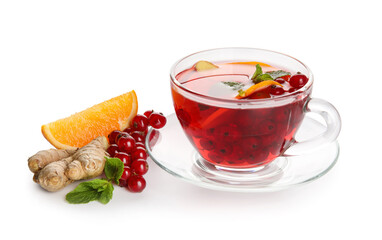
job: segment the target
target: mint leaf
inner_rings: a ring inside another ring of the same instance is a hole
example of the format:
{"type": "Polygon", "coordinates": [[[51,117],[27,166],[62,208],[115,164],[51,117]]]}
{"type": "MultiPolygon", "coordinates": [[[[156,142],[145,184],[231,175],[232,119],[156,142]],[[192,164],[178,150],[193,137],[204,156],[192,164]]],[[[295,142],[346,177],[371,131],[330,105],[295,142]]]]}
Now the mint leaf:
{"type": "Polygon", "coordinates": [[[270,74],[266,73],[263,74],[263,72],[261,67],[258,63],[256,66],[256,70],[251,79],[252,79],[252,81],[256,84],[263,81],[268,80],[273,80],[272,76],[270,74]]]}
{"type": "Polygon", "coordinates": [[[276,71],[269,71],[265,73],[268,74],[274,79],[285,76],[290,75],[292,74],[289,72],[287,72],[282,70],[278,70],[276,71]]]}
{"type": "Polygon", "coordinates": [[[256,64],[256,68],[255,72],[251,78],[253,80],[254,80],[260,75],[263,73],[261,66],[258,64],[256,64]]]}
{"type": "Polygon", "coordinates": [[[279,77],[285,76],[287,75],[291,75],[291,73],[281,70],[273,71],[269,71],[263,74],[261,66],[258,63],[256,66],[256,70],[251,79],[256,84],[263,81],[268,80],[273,80],[279,77]]]}
{"type": "Polygon", "coordinates": [[[113,192],[114,188],[112,184],[109,181],[109,183],[104,190],[100,195],[98,201],[104,204],[106,204],[111,200],[113,196],[113,192]]]}
{"type": "Polygon", "coordinates": [[[267,80],[273,80],[273,79],[270,74],[264,73],[266,74],[262,74],[257,77],[254,81],[256,83],[257,83],[267,80]]]}
{"type": "Polygon", "coordinates": [[[226,81],[228,82],[223,81],[222,83],[232,88],[234,89],[232,90],[238,90],[242,88],[243,86],[244,88],[244,84],[239,82],[230,82],[226,81]]]}
{"type": "MultiPolygon", "coordinates": [[[[103,179],[95,179],[90,181],[84,182],[83,182],[85,186],[86,186],[93,189],[98,190],[96,191],[101,192],[103,191],[107,188],[108,182],[107,180],[103,179]]],[[[80,186],[82,184],[81,182],[80,186]]]]}
{"type": "Polygon", "coordinates": [[[70,203],[74,204],[87,203],[91,201],[97,200],[99,195],[98,191],[97,191],[90,187],[85,184],[85,181],[84,183],[80,183],[73,191],[69,192],[66,196],[66,200],[70,203]]]}
{"type": "Polygon", "coordinates": [[[110,197],[110,184],[112,188],[113,187],[111,183],[106,180],[102,179],[93,179],[95,180],[80,183],[74,190],[70,192],[66,195],[66,199],[69,203],[76,204],[80,204],[87,203],[91,201],[99,200],[108,203],[104,200],[107,199],[105,195],[106,195],[111,199],[112,195],[112,191],[110,197]]]}
{"type": "Polygon", "coordinates": [[[106,157],[105,156],[106,160],[104,171],[105,174],[107,179],[112,181],[119,185],[119,180],[123,174],[124,166],[123,162],[118,158],[112,158],[106,157]]]}

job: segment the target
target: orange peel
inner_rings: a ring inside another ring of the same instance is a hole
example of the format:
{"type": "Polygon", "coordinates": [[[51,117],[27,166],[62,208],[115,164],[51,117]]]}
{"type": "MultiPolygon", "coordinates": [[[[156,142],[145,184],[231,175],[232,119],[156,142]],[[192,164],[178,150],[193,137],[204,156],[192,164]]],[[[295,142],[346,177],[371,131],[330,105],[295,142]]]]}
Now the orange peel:
{"type": "Polygon", "coordinates": [[[250,65],[255,65],[259,64],[261,66],[270,67],[272,66],[265,63],[253,61],[249,61],[251,62],[237,62],[227,63],[230,64],[235,64],[250,65]]]}
{"type": "Polygon", "coordinates": [[[253,85],[244,91],[242,91],[234,98],[241,99],[246,98],[254,93],[264,89],[272,85],[275,85],[283,87],[281,84],[273,80],[267,80],[263,81],[254,85],[253,85]]]}

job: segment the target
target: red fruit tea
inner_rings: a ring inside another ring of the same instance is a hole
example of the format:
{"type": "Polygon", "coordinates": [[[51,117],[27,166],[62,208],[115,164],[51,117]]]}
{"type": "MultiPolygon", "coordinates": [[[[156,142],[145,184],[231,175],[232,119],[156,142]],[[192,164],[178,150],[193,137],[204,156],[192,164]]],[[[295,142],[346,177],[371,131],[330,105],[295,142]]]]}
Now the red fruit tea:
{"type": "MultiPolygon", "coordinates": [[[[278,106],[270,104],[265,108],[256,107],[250,108],[243,108],[237,107],[233,108],[213,106],[201,101],[197,101],[178,92],[176,86],[172,83],[172,95],[176,114],[188,138],[204,159],[215,165],[230,168],[250,168],[265,165],[280,155],[294,140],[293,138],[304,116],[303,108],[308,95],[291,97],[291,101],[278,106]]],[[[245,101],[272,101],[295,93],[299,89],[292,87],[289,83],[290,75],[277,79],[282,86],[282,90],[273,85],[256,92],[245,99],[236,99],[239,89],[245,89],[254,84],[251,79],[256,69],[256,64],[243,62],[217,64],[213,63],[219,68],[197,72],[194,66],[185,70],[176,75],[176,80],[185,88],[197,94],[224,100],[231,100],[236,102],[245,101]]],[[[262,65],[263,72],[280,70],[268,65],[262,65]]]]}

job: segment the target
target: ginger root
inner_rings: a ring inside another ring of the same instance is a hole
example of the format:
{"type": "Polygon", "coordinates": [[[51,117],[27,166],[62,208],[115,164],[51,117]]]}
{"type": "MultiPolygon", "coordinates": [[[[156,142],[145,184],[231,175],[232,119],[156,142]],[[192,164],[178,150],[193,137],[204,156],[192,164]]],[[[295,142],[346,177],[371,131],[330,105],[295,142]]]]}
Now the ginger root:
{"type": "Polygon", "coordinates": [[[74,181],[74,180],[69,179],[65,174],[65,172],[67,168],[67,165],[74,159],[71,157],[69,157],[49,164],[40,171],[36,173],[33,179],[36,183],[40,184],[41,187],[48,191],[52,192],[57,191],[61,189],[74,181]]]}
{"type": "Polygon", "coordinates": [[[56,149],[51,149],[47,150],[43,150],[38,152],[34,155],[28,159],[28,166],[31,171],[31,172],[35,173],[39,171],[44,168],[48,164],[70,156],[75,153],[78,149],[73,150],[69,150],[61,149],[60,150],[56,149]]]}
{"type": "Polygon", "coordinates": [[[105,163],[105,151],[108,146],[108,141],[105,136],[102,138],[98,138],[98,141],[94,141],[93,144],[90,144],[84,147],[72,155],[73,161],[69,163],[65,173],[70,179],[75,180],[85,179],[89,178],[93,178],[100,175],[103,171],[105,163]]]}
{"type": "Polygon", "coordinates": [[[103,171],[107,154],[106,150],[108,146],[108,142],[107,138],[102,136],[95,139],[85,146],[77,150],[61,152],[63,150],[47,150],[38,152],[37,154],[29,158],[28,162],[28,166],[30,166],[31,171],[35,173],[33,180],[41,185],[40,186],[48,191],[57,191],[61,189],[76,180],[91,178],[99,176],[103,171]],[[51,153],[55,151],[57,153],[51,153]],[[35,167],[36,164],[39,167],[35,167]],[[36,169],[42,169],[40,170],[34,170],[36,169]],[[38,161],[34,159],[39,159],[38,161]]]}

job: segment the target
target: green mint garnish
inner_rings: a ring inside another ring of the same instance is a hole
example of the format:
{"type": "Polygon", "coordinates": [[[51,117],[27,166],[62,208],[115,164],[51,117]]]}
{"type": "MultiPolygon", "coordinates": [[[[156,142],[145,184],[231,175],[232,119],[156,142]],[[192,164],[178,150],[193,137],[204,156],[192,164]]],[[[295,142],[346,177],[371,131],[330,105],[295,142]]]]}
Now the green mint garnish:
{"type": "Polygon", "coordinates": [[[228,82],[223,81],[222,83],[232,88],[234,89],[232,90],[238,90],[242,88],[243,86],[244,88],[244,84],[239,82],[232,82],[226,81],[228,82]]]}
{"type": "Polygon", "coordinates": [[[105,156],[106,160],[104,171],[105,175],[108,180],[112,181],[117,184],[119,184],[119,180],[123,174],[124,166],[123,162],[118,158],[112,158],[106,157],[105,156]]]}
{"type": "Polygon", "coordinates": [[[105,165],[104,172],[107,179],[96,179],[89,181],[80,183],[74,190],[70,192],[66,195],[66,199],[69,203],[76,204],[80,204],[87,203],[91,201],[98,201],[106,205],[112,198],[114,188],[112,182],[119,184],[119,180],[123,174],[124,166],[123,162],[117,158],[113,158],[105,157],[106,160],[105,165]]]}
{"type": "Polygon", "coordinates": [[[256,70],[255,72],[251,78],[253,81],[260,75],[263,73],[262,70],[261,66],[258,64],[256,64],[256,70]]]}
{"type": "Polygon", "coordinates": [[[290,75],[292,74],[289,72],[287,72],[282,70],[278,70],[276,71],[269,71],[265,73],[268,74],[274,79],[285,76],[290,75]]]}
{"type": "Polygon", "coordinates": [[[76,204],[82,204],[97,200],[104,204],[108,203],[112,197],[113,193],[113,187],[112,183],[106,180],[102,179],[96,179],[89,181],[80,183],[74,190],[70,192],[66,195],[66,199],[69,203],[76,204]]]}
{"type": "Polygon", "coordinates": [[[251,80],[256,84],[263,81],[268,80],[273,80],[279,77],[285,76],[287,75],[291,75],[290,73],[282,70],[273,71],[269,71],[265,73],[263,73],[261,66],[258,64],[257,63],[255,72],[252,77],[251,80]]]}
{"type": "Polygon", "coordinates": [[[257,83],[267,80],[273,80],[273,79],[270,74],[264,73],[266,74],[262,74],[257,77],[254,81],[256,83],[257,83]]]}

